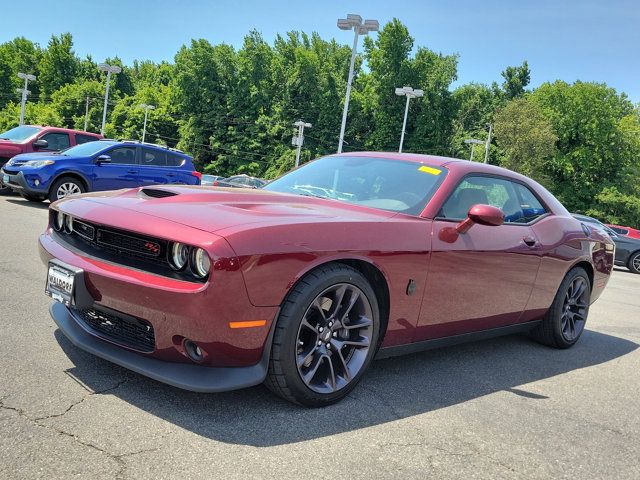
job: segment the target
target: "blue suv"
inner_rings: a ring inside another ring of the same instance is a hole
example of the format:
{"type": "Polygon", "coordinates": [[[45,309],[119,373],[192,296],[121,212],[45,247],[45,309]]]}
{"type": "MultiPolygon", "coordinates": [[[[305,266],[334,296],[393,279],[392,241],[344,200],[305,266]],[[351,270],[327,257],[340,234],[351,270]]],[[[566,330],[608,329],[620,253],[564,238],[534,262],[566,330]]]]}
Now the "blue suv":
{"type": "Polygon", "coordinates": [[[34,153],[17,155],[7,162],[1,171],[3,183],[29,200],[40,201],[47,199],[55,201],[68,195],[92,191],[109,190],[157,184],[185,184],[196,185],[200,184],[201,174],[195,170],[191,157],[179,151],[156,145],[129,141],[101,140],[79,145],[57,153],[34,153]]]}

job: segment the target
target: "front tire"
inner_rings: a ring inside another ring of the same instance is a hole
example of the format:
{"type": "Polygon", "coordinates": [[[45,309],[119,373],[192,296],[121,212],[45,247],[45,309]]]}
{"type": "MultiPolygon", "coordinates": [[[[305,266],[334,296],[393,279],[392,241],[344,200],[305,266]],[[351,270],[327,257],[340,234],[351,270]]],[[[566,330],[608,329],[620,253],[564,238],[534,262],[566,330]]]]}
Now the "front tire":
{"type": "Polygon", "coordinates": [[[363,275],[351,267],[340,264],[328,264],[307,274],[292,288],[282,305],[275,328],[266,386],[284,399],[304,406],[317,407],[329,405],[342,399],[353,389],[369,366],[377,350],[380,331],[380,316],[378,303],[372,287],[363,275]]]}
{"type": "Polygon", "coordinates": [[[640,252],[637,252],[630,256],[627,266],[631,272],[636,274],[640,274],[640,252]]]}
{"type": "Polygon", "coordinates": [[[541,343],[551,347],[564,349],[573,346],[579,339],[584,329],[586,322],[590,305],[591,285],[587,272],[581,267],[575,267],[569,271],[560,285],[551,307],[543,319],[541,324],[532,331],[533,337],[541,343]]]}
{"type": "Polygon", "coordinates": [[[53,184],[49,192],[48,198],[52,202],[68,196],[77,194],[84,193],[86,190],[82,182],[72,177],[62,177],[53,184]]]}

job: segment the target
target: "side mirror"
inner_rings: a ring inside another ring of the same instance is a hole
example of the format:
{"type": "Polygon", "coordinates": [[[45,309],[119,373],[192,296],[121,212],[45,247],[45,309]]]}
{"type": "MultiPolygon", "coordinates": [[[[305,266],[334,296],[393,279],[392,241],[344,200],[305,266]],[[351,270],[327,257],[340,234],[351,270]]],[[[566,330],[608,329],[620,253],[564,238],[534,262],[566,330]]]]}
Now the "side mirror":
{"type": "Polygon", "coordinates": [[[97,165],[100,165],[104,163],[111,163],[111,158],[109,155],[103,154],[98,156],[97,156],[94,161],[97,165]]]}
{"type": "Polygon", "coordinates": [[[48,148],[48,141],[43,139],[37,139],[32,144],[34,148],[48,148]]]}
{"type": "Polygon", "coordinates": [[[466,232],[476,223],[481,225],[490,226],[501,226],[504,222],[504,213],[498,208],[490,205],[482,204],[478,204],[473,206],[472,206],[468,212],[467,218],[456,226],[456,231],[461,234],[466,232]]]}

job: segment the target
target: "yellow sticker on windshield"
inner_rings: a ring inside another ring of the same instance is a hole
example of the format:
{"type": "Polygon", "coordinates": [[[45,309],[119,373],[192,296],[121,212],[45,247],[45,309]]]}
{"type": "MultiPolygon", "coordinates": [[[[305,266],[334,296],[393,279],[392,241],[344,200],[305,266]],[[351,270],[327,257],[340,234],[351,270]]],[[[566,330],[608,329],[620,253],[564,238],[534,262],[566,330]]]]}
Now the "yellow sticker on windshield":
{"type": "Polygon", "coordinates": [[[429,173],[433,175],[438,175],[442,172],[441,171],[435,168],[430,167],[426,166],[422,165],[424,166],[419,167],[419,171],[426,172],[424,173],[429,173]]]}

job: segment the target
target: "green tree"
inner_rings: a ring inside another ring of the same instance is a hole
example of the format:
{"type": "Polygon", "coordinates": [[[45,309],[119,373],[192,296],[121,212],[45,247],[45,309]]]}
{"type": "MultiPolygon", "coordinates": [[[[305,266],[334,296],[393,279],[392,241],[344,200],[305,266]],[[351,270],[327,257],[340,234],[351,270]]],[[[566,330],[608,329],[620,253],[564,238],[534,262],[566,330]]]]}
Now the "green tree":
{"type": "Polygon", "coordinates": [[[46,96],[50,96],[54,91],[67,84],[74,82],[79,68],[79,62],[73,50],[73,41],[70,33],[64,33],[59,36],[52,35],[47,48],[43,53],[39,68],[39,73],[38,83],[42,93],[46,96]]]}
{"type": "Polygon", "coordinates": [[[557,153],[550,163],[548,171],[553,180],[555,192],[570,209],[585,211],[593,205],[594,198],[607,186],[623,185],[628,183],[628,175],[633,164],[637,163],[638,153],[630,143],[629,136],[622,133],[620,129],[620,123],[623,118],[633,113],[633,106],[624,95],[620,95],[613,89],[603,84],[579,82],[570,85],[561,81],[541,85],[531,95],[532,100],[538,103],[544,115],[550,122],[557,137],[557,153]]]}
{"type": "Polygon", "coordinates": [[[502,76],[504,79],[502,86],[508,100],[524,95],[526,86],[530,83],[530,72],[527,61],[525,61],[519,66],[509,66],[502,72],[502,76]]]}
{"type": "Polygon", "coordinates": [[[548,175],[548,164],[555,154],[557,137],[551,125],[536,102],[529,98],[525,97],[512,100],[494,114],[494,132],[496,144],[501,150],[503,155],[500,160],[502,166],[535,178],[550,187],[548,175]]]}

